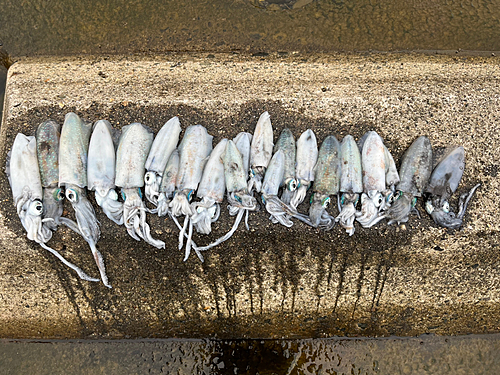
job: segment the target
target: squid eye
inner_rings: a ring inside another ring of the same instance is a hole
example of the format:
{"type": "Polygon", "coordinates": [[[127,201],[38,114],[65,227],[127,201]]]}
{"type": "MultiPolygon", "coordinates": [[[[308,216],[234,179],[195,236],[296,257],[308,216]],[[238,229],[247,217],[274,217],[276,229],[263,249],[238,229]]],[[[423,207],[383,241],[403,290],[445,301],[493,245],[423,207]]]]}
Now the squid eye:
{"type": "Polygon", "coordinates": [[[66,192],[66,198],[72,203],[74,203],[78,202],[78,194],[76,190],[72,189],[67,189],[66,192]]]}
{"type": "Polygon", "coordinates": [[[380,193],[378,193],[374,200],[374,203],[376,207],[380,207],[380,206],[384,200],[383,195],[380,193]]]}
{"type": "Polygon", "coordinates": [[[340,201],[340,202],[343,207],[345,200],[345,194],[342,194],[340,201]]]}
{"type": "Polygon", "coordinates": [[[309,203],[312,205],[314,198],[314,193],[312,194],[311,195],[309,203]]]}
{"type": "Polygon", "coordinates": [[[398,191],[397,194],[396,200],[400,199],[403,195],[403,192],[402,191],[398,191]]]}
{"type": "Polygon", "coordinates": [[[297,188],[297,181],[294,179],[293,179],[288,182],[288,186],[287,187],[289,191],[295,191],[297,188]]]}
{"type": "Polygon", "coordinates": [[[394,202],[394,194],[395,193],[391,192],[387,195],[386,199],[386,203],[391,204],[394,202]]]}
{"type": "Polygon", "coordinates": [[[359,195],[356,194],[356,198],[354,202],[354,206],[356,206],[358,204],[359,200],[359,195]]]}
{"type": "Polygon", "coordinates": [[[62,189],[60,188],[59,188],[55,190],[53,194],[53,198],[58,202],[64,199],[64,193],[62,189]]]}
{"type": "Polygon", "coordinates": [[[443,205],[442,209],[445,213],[449,213],[449,203],[447,202],[446,201],[443,205]]]}
{"type": "Polygon", "coordinates": [[[30,205],[29,210],[29,214],[36,216],[38,216],[42,214],[43,212],[43,205],[41,201],[36,200],[30,205]]]}
{"type": "Polygon", "coordinates": [[[243,203],[242,202],[241,196],[240,198],[239,196],[235,194],[234,197],[239,203],[243,203]]]}
{"type": "Polygon", "coordinates": [[[124,202],[126,200],[126,196],[123,190],[121,192],[121,196],[124,202]]]}
{"type": "Polygon", "coordinates": [[[417,197],[413,197],[411,204],[412,208],[416,206],[417,201],[417,197]]]}
{"type": "Polygon", "coordinates": [[[143,197],[142,192],[140,188],[137,189],[138,194],[142,201],[143,197]]]}
{"type": "Polygon", "coordinates": [[[145,175],[144,179],[146,184],[148,184],[148,185],[154,182],[155,177],[154,172],[147,172],[145,175]]]}
{"type": "Polygon", "coordinates": [[[192,194],[194,191],[195,190],[190,190],[187,195],[187,199],[189,203],[190,202],[192,198],[192,194]]]}
{"type": "Polygon", "coordinates": [[[264,197],[264,195],[261,196],[263,204],[266,205],[266,201],[264,197]]]}
{"type": "Polygon", "coordinates": [[[326,208],[324,209],[328,208],[329,205],[331,200],[330,197],[327,197],[323,199],[322,204],[323,208],[326,208]]]}

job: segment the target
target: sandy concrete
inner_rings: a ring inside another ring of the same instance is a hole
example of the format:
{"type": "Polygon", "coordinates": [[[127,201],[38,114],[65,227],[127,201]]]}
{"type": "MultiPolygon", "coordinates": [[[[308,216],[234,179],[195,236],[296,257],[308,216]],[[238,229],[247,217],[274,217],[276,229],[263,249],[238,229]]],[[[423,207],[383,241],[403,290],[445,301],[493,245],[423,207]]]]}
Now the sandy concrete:
{"type": "MultiPolygon", "coordinates": [[[[327,233],[297,223],[290,229],[273,225],[263,211],[250,215],[251,232],[241,229],[228,243],[207,253],[204,265],[192,256],[185,264],[177,247],[177,232],[171,222],[149,217],[154,234],[167,242],[167,250],[158,250],[128,237],[124,228],[110,223],[98,209],[103,234],[99,243],[114,288],[110,291],[101,284],[85,283],[27,238],[15,212],[5,173],[0,174],[1,203],[0,337],[322,337],[336,335],[414,335],[429,332],[448,334],[498,332],[500,319],[498,189],[500,68],[497,58],[402,55],[274,55],[263,57],[248,57],[237,54],[205,55],[171,55],[167,57],[105,57],[26,59],[14,64],[8,72],[4,117],[0,138],[0,164],[4,163],[17,131],[32,134],[39,123],[49,117],[62,122],[66,112],[74,111],[93,121],[105,117],[117,128],[137,120],[157,130],[170,116],[179,115],[182,127],[197,123],[206,126],[216,142],[244,130],[252,131],[261,112],[269,110],[276,136],[287,125],[296,136],[311,127],[321,142],[331,132],[339,138],[351,133],[357,138],[369,129],[378,131],[398,162],[404,151],[417,136],[428,135],[437,151],[450,144],[464,145],[467,163],[461,186],[463,190],[481,182],[462,230],[453,232],[437,227],[419,205],[423,218],[412,217],[407,225],[388,227],[384,222],[371,229],[359,228],[351,239],[338,227],[327,233]]],[[[90,274],[98,275],[86,242],[62,227],[48,243],[90,274]]],[[[205,244],[226,232],[233,220],[224,209],[211,237],[196,236],[197,244],[205,244]]],[[[300,208],[305,213],[308,205],[304,203],[300,208]]]]}

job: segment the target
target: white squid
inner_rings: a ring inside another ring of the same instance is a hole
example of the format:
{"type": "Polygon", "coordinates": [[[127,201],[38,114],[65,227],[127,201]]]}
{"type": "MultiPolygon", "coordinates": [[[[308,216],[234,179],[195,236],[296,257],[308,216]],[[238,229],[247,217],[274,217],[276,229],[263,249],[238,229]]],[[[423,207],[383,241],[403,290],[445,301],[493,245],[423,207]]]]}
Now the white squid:
{"type": "Polygon", "coordinates": [[[292,198],[289,204],[295,209],[305,198],[307,191],[314,180],[314,168],[316,164],[318,156],[318,150],[317,141],[313,131],[309,128],[300,136],[297,142],[296,167],[295,172],[295,177],[298,182],[297,190],[295,190],[292,198]]]}

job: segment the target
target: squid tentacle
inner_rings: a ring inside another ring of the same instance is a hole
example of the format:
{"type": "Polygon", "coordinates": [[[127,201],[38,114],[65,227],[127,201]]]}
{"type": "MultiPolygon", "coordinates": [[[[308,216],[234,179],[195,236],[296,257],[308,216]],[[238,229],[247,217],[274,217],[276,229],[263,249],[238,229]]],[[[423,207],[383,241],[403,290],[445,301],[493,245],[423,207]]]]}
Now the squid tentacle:
{"type": "Polygon", "coordinates": [[[145,195],[148,201],[157,206],[159,198],[160,192],[159,193],[161,182],[161,176],[155,172],[149,172],[147,173],[151,174],[150,178],[145,181],[145,195]]]}
{"type": "MultiPolygon", "coordinates": [[[[290,209],[286,209],[287,206],[282,203],[277,196],[263,196],[265,203],[266,209],[271,215],[275,219],[281,224],[287,227],[293,226],[293,222],[289,218],[294,215],[290,214],[290,209]]],[[[295,212],[292,214],[296,214],[296,210],[295,212]]]]}
{"type": "Polygon", "coordinates": [[[305,183],[301,183],[301,184],[293,193],[293,195],[290,201],[290,206],[296,209],[298,205],[303,202],[306,196],[308,188],[309,188],[309,184],[305,183]]]}

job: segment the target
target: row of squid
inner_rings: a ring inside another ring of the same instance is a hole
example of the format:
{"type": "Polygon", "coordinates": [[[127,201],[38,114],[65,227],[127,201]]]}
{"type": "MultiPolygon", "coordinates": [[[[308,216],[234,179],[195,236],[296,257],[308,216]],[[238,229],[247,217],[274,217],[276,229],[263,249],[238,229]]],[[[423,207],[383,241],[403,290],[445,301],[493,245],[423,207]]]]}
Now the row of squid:
{"type": "Polygon", "coordinates": [[[415,208],[417,197],[426,196],[425,208],[438,225],[455,229],[461,226],[468,202],[479,185],[460,197],[458,214],[451,213],[448,201],[457,188],[464,170],[464,150],[462,146],[449,150],[432,172],[432,148],[428,137],[419,137],[404,154],[398,173],[394,160],[382,139],[375,131],[368,131],[357,143],[350,134],[340,142],[332,135],[326,137],[318,151],[317,140],[312,130],[305,131],[296,142],[291,131],[284,128],[275,145],[269,113],[265,112],[260,116],[253,135],[242,131],[233,140],[223,139],[212,149],[212,137],[202,125],[189,126],[178,146],[181,129],[179,120],[176,116],[165,124],[155,137],[150,129],[136,122],[119,130],[113,129],[108,121],[101,120],[92,125],[71,112],[67,114],[62,128],[52,120],[45,121],[37,128],[36,137],[18,134],[8,158],[7,171],[17,212],[30,240],[34,240],[57,257],[86,281],[101,281],[88,275],[47,245],[58,226],[65,225],[83,237],[89,245],[100,272],[102,282],[110,288],[102,256],[96,247],[100,234],[99,224],[92,206],[87,198],[87,189],[95,192],[95,200],[110,220],[126,227],[130,236],[162,249],[166,243],[152,237],[146,218],[147,213],[170,216],[179,229],[179,249],[185,246],[185,261],[193,249],[203,262],[202,252],[227,240],[237,229],[244,216],[247,229],[249,212],[261,209],[254,194],[259,194],[272,222],[292,227],[294,218],[311,226],[329,230],[338,222],[351,235],[355,234],[354,220],[366,229],[386,218],[390,223],[404,223],[415,208]],[[226,190],[229,213],[237,218],[228,233],[206,246],[197,246],[192,237],[194,231],[205,234],[211,233],[211,224],[217,220],[226,190]],[[76,222],[62,216],[65,196],[74,209],[76,222]],[[309,215],[296,210],[312,188],[309,215]],[[335,218],[327,210],[332,195],[337,197],[339,213],[335,218]],[[143,201],[142,187],[146,198],[155,208],[148,208],[143,201]],[[183,225],[176,219],[184,215],[183,225]],[[198,200],[192,203],[195,192],[198,200]],[[121,200],[116,190],[120,188],[121,200]],[[358,199],[362,203],[358,211],[358,199]]]}

